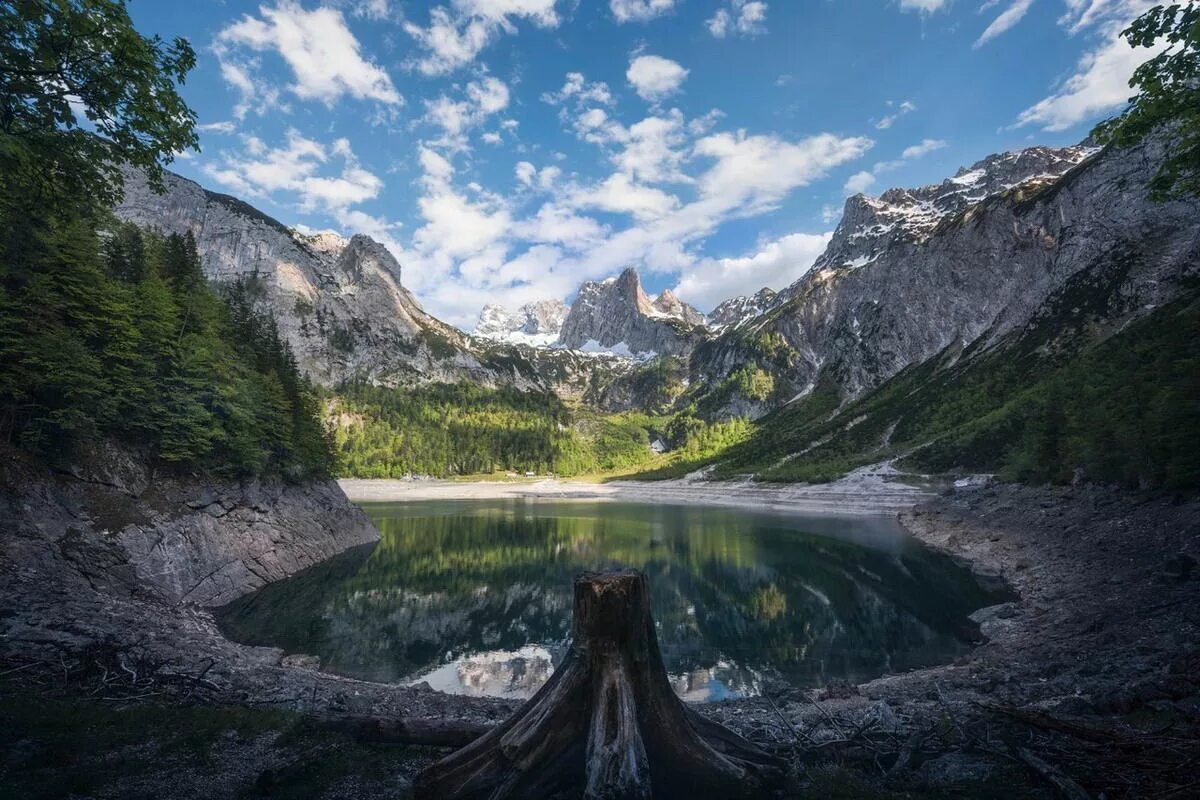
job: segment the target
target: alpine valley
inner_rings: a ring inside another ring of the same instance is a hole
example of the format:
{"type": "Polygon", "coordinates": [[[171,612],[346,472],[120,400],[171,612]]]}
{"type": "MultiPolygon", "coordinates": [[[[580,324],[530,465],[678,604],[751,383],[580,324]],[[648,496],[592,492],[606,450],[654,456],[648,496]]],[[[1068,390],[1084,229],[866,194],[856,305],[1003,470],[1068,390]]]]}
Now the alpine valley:
{"type": "MultiPolygon", "coordinates": [[[[365,236],[299,233],[238,200],[169,174],[163,195],[132,174],[116,215],[151,230],[193,235],[206,275],[214,282],[249,281],[260,308],[273,316],[303,370],[326,390],[327,406],[352,473],[371,477],[472,472],[636,473],[663,478],[712,466],[715,476],[753,475],[768,480],[828,479],[865,464],[892,460],[918,470],[1019,471],[1038,434],[1029,427],[1042,390],[1076,379],[1098,380],[1086,364],[1147,346],[1169,319],[1197,323],[1196,293],[1200,258],[1200,203],[1190,199],[1151,201],[1149,184],[1162,160],[1164,141],[1152,138],[1134,148],[1040,147],[989,156],[935,185],[850,197],[828,247],[812,266],[796,264],[793,284],[723,301],[706,316],[668,291],[650,298],[634,270],[580,286],[569,307],[552,298],[513,310],[488,305],[470,335],[429,316],[403,284],[403,268],[382,245],[365,236]],[[478,412],[521,418],[537,445],[504,444],[474,458],[422,460],[395,448],[394,431],[420,425],[418,408],[453,396],[463,437],[474,427],[465,417],[478,412]]],[[[1086,460],[1095,477],[1148,485],[1196,479],[1194,467],[1144,474],[1130,466],[1115,474],[1099,460],[1086,460]]],[[[1071,418],[1082,437],[1123,437],[1122,432],[1071,418]]]]}

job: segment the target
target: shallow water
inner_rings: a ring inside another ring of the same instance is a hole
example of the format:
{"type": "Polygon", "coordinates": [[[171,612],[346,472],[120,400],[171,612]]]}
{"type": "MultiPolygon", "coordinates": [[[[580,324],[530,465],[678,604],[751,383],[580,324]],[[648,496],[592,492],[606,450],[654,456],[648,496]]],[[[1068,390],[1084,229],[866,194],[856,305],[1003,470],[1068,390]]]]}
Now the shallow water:
{"type": "Polygon", "coordinates": [[[447,692],[527,698],[543,684],[564,652],[570,624],[571,580],[579,571],[631,566],[648,572],[660,644],[677,693],[689,700],[705,701],[757,694],[775,680],[809,687],[840,679],[862,681],[882,674],[946,662],[968,649],[976,632],[966,615],[992,601],[962,568],[914,542],[892,519],[795,516],[730,509],[611,503],[516,500],[363,504],[382,534],[381,542],[345,554],[239,600],[219,612],[220,623],[230,639],[319,656],[326,671],[375,681],[427,683],[447,692]]]}

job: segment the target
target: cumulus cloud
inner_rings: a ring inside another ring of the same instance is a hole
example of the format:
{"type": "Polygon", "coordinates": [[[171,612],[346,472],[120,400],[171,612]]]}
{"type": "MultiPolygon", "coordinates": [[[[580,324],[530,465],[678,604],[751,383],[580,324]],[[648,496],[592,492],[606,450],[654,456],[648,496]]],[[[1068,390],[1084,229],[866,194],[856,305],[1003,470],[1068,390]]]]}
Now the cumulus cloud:
{"type": "Polygon", "coordinates": [[[561,105],[572,100],[577,106],[593,103],[610,106],[615,102],[607,84],[603,82],[588,82],[583,74],[578,72],[571,72],[566,75],[563,87],[556,92],[543,93],[541,97],[542,101],[551,105],[561,105]]]}
{"type": "Polygon", "coordinates": [[[860,171],[850,176],[845,183],[843,188],[845,195],[853,195],[867,192],[876,180],[875,175],[869,171],[860,171]]]}
{"type": "Polygon", "coordinates": [[[709,310],[728,298],[754,293],[763,286],[779,290],[789,285],[806,273],[827,246],[832,234],[827,232],[818,234],[795,233],[763,244],[754,253],[738,258],[706,258],[689,268],[673,290],[677,295],[699,308],[709,310]]]}
{"type": "Polygon", "coordinates": [[[1157,48],[1133,48],[1119,35],[1129,22],[1153,4],[1139,0],[1067,0],[1068,10],[1060,21],[1071,35],[1086,31],[1093,34],[1096,44],[1079,59],[1074,73],[1061,83],[1053,93],[1024,111],[1018,116],[1016,127],[1033,125],[1049,131],[1062,131],[1120,109],[1127,103],[1133,91],[1127,84],[1136,68],[1165,48],[1165,44],[1157,48]]]}
{"type": "MultiPolygon", "coordinates": [[[[426,110],[425,121],[441,129],[443,133],[437,144],[455,149],[466,149],[465,134],[471,129],[481,124],[489,117],[507,108],[510,98],[509,90],[504,82],[492,76],[485,76],[479,80],[468,83],[462,93],[462,99],[456,100],[443,95],[425,102],[426,110]]],[[[499,134],[494,134],[496,144],[500,141],[499,134]]],[[[487,142],[487,133],[483,138],[487,142]]]]}
{"type": "Polygon", "coordinates": [[[638,55],[632,59],[626,74],[627,79],[639,96],[648,101],[657,102],[678,91],[686,78],[689,71],[676,62],[656,55],[638,55]]]}
{"type": "Polygon", "coordinates": [[[711,34],[716,38],[724,38],[730,35],[754,36],[766,33],[766,18],[768,7],[767,3],[760,0],[728,0],[728,7],[719,8],[712,18],[708,19],[705,24],[711,34]]]}
{"type": "Polygon", "coordinates": [[[671,12],[677,4],[678,0],[610,0],[609,4],[611,12],[618,23],[635,22],[645,22],[671,12]]]}
{"type": "Polygon", "coordinates": [[[243,153],[225,153],[217,162],[206,165],[204,170],[211,177],[239,194],[254,197],[268,197],[278,194],[285,194],[296,201],[300,209],[308,211],[341,209],[377,197],[384,183],[374,174],[360,166],[347,139],[341,138],[327,145],[305,137],[291,128],[286,134],[284,145],[272,149],[255,137],[246,138],[243,153]],[[324,174],[325,169],[339,160],[342,167],[333,174],[324,174]]]}
{"type": "Polygon", "coordinates": [[[330,106],[344,96],[391,105],[400,105],[403,99],[383,69],[362,55],[359,43],[347,26],[340,11],[325,6],[308,12],[294,2],[284,0],[273,7],[264,6],[259,9],[260,17],[246,15],[218,33],[213,45],[223,77],[239,94],[241,99],[235,111],[240,118],[255,104],[275,105],[279,96],[253,76],[259,71],[257,62],[244,56],[245,51],[278,53],[290,67],[294,80],[288,89],[301,100],[318,100],[330,106]]]}
{"type": "Polygon", "coordinates": [[[404,29],[424,52],[410,64],[425,75],[439,75],[448,73],[472,63],[481,51],[501,34],[515,32],[515,20],[525,20],[544,28],[556,28],[561,20],[556,10],[557,0],[453,0],[451,8],[436,6],[430,10],[428,26],[423,26],[411,21],[404,23],[404,29]]]}

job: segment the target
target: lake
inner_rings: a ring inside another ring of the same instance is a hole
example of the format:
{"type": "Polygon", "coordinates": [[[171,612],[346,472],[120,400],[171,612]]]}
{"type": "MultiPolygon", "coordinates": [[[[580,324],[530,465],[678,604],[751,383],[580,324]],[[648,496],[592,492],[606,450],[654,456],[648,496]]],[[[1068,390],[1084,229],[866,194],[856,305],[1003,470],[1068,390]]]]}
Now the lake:
{"type": "Polygon", "coordinates": [[[570,628],[572,577],[581,571],[634,566],[648,573],[659,640],[676,692],[687,700],[706,701],[757,694],[778,681],[806,688],[840,680],[859,682],[879,675],[948,662],[970,648],[978,633],[967,615],[998,600],[981,589],[966,570],[915,541],[891,518],[800,516],[722,508],[595,502],[510,501],[442,501],[362,504],[382,535],[381,541],[346,553],[232,603],[217,614],[223,630],[233,640],[319,656],[325,671],[375,681],[428,684],[446,692],[525,698],[540,688],[564,653],[570,628]]]}

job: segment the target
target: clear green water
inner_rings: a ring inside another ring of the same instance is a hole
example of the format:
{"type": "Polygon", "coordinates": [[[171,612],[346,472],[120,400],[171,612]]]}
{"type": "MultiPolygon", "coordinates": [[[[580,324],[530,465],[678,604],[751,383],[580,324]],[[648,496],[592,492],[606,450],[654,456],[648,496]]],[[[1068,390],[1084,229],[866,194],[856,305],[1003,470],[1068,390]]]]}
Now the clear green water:
{"type": "Polygon", "coordinates": [[[756,694],[777,680],[808,687],[840,679],[860,681],[886,673],[947,662],[968,649],[976,633],[966,615],[992,601],[963,569],[913,542],[891,519],[804,517],[701,507],[511,500],[363,505],[383,536],[381,542],[345,554],[232,603],[218,614],[224,631],[235,640],[320,656],[325,671],[388,683],[426,681],[442,691],[526,698],[543,683],[564,651],[569,630],[572,577],[580,571],[632,565],[648,572],[660,642],[678,694],[694,701],[756,694]]]}

